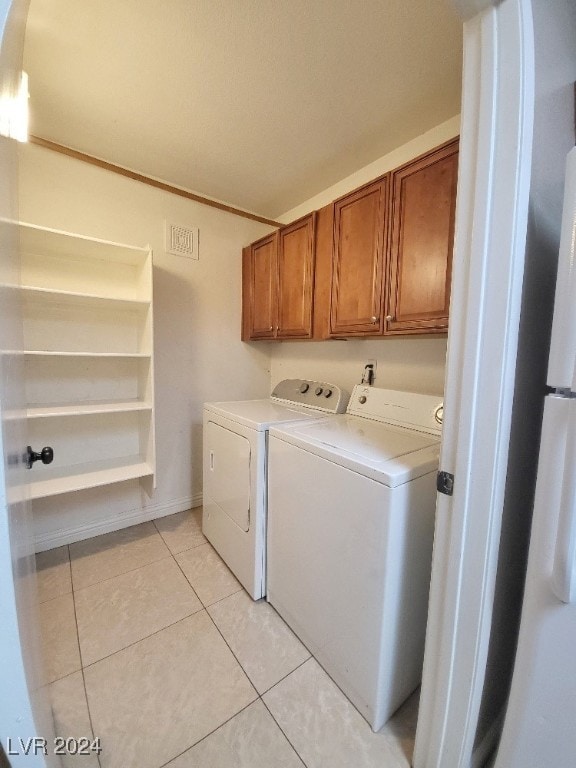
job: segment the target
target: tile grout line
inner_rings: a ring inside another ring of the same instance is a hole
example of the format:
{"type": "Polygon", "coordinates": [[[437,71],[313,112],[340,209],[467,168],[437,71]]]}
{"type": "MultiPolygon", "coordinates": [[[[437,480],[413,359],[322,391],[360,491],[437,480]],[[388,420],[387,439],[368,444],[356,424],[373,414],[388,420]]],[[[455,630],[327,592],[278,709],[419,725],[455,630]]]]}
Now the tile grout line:
{"type": "MultiPolygon", "coordinates": [[[[272,719],[304,767],[308,768],[307,764],[296,749],[263,700],[262,696],[288,677],[291,674],[312,658],[311,653],[307,659],[300,664],[293,670],[278,681],[272,686],[261,694],[255,687],[252,681],[214,619],[207,609],[225,600],[244,589],[241,585],[239,590],[216,601],[208,606],[203,606],[206,613],[212,622],[244,674],[256,693],[257,698],[252,702],[234,715],[230,719],[224,722],[229,722],[241,712],[256,701],[260,700],[265,708],[269,713],[272,719]]],[[[224,723],[187,749],[190,749],[223,726],[224,723]]],[[[193,588],[192,584],[182,569],[173,553],[174,558],[191,587],[193,588]]],[[[159,768],[164,768],[170,763],[166,763],[159,768]]],[[[306,646],[304,646],[309,654],[310,652],[306,646]]],[[[177,759],[173,757],[171,760],[177,759]]]]}
{"type": "MultiPolygon", "coordinates": [[[[170,758],[168,762],[162,764],[160,768],[164,768],[177,758],[203,741],[216,732],[256,702],[260,700],[274,722],[305,768],[307,765],[290,740],[264,701],[262,697],[311,659],[311,655],[260,695],[240,661],[230,646],[208,609],[242,591],[242,585],[237,591],[223,597],[213,603],[205,605],[197,593],[192,583],[182,568],[176,556],[197,548],[200,544],[177,553],[172,552],[162,535],[156,524],[156,520],[151,520],[154,526],[167,550],[168,554],[143,566],[131,569],[124,573],[129,573],[165,559],[170,555],[200,603],[200,609],[147,635],[108,655],[89,664],[84,665],[80,646],[75,594],[92,586],[102,583],[125,574],[120,574],[86,586],[75,591],[74,586],[74,580],[72,574],[72,559],[69,544],[67,546],[74,610],[83,684],[90,725],[94,738],[94,731],[86,687],[85,670],[137,644],[142,641],[182,622],[204,610],[219,634],[256,694],[256,698],[196,742],[188,747],[180,754],[170,758]]],[[[97,755],[98,765],[102,765],[97,755]]]]}
{"type": "MultiPolygon", "coordinates": [[[[81,648],[80,650],[82,670],[89,668],[131,647],[142,641],[159,633],[197,614],[206,609],[204,605],[200,599],[184,573],[174,555],[165,544],[169,554],[159,559],[138,567],[117,575],[88,586],[81,588],[75,591],[80,592],[88,588],[97,584],[101,584],[114,578],[125,575],[125,573],[131,573],[144,567],[160,562],[170,556],[174,561],[183,575],[200,605],[199,609],[190,613],[183,617],[143,637],[128,644],[122,648],[118,649],[112,653],[107,655],[88,664],[84,665],[82,661],[81,648]]],[[[77,617],[76,616],[77,631],[79,644],[79,635],[77,617]]],[[[74,608],[76,617],[75,601],[74,599],[74,608]]],[[[70,552],[69,553],[70,562],[71,561],[70,552]]],[[[74,588],[72,594],[75,594],[74,588]]]]}
{"type": "MultiPolygon", "coordinates": [[[[70,549],[70,545],[67,545],[72,591],[72,596],[74,613],[76,628],[77,641],[79,653],[81,669],[80,669],[84,694],[90,727],[92,734],[92,739],[100,738],[95,733],[90,708],[87,691],[82,654],[79,637],[79,631],[77,614],[76,609],[76,601],[74,589],[74,585],[72,571],[72,559],[70,549]]],[[[95,755],[98,765],[101,768],[100,755],[95,755]]]]}
{"type": "Polygon", "coordinates": [[[244,674],[246,678],[254,690],[259,699],[260,695],[246,671],[238,658],[216,623],[214,619],[206,608],[206,612],[210,619],[210,620],[223,640],[244,674]]]}
{"type": "MultiPolygon", "coordinates": [[[[238,592],[242,591],[243,587],[241,585],[237,591],[223,597],[213,603],[206,605],[198,594],[192,582],[183,569],[176,556],[183,553],[172,553],[172,556],[183,575],[190,586],[196,595],[202,606],[206,610],[216,604],[238,592]]],[[[213,548],[210,542],[205,542],[210,546],[213,548]]],[[[191,551],[190,549],[185,551],[191,551]]]]}
{"type": "MultiPolygon", "coordinates": [[[[172,762],[199,744],[235,718],[239,714],[247,709],[260,699],[258,692],[247,674],[211,616],[207,610],[209,606],[205,605],[194,588],[192,583],[184,571],[176,556],[183,553],[181,552],[175,553],[170,550],[173,559],[192,590],[193,590],[202,606],[202,609],[214,625],[217,631],[220,635],[244,674],[246,678],[256,694],[256,698],[243,707],[229,718],[208,733],[196,742],[193,743],[180,753],[161,765],[160,768],[166,768],[172,762]]],[[[210,605],[214,605],[232,595],[229,595],[210,605]]],[[[160,534],[155,519],[152,521],[160,534]]],[[[186,552],[191,550],[182,550],[186,552]]],[[[207,540],[205,543],[210,544],[207,540]]],[[[194,549],[195,547],[189,548],[194,549]]]]}
{"type": "MultiPolygon", "coordinates": [[[[128,570],[92,583],[91,583],[72,591],[80,591],[120,576],[134,571],[160,561],[170,556],[174,557],[174,554],[166,542],[156,524],[155,520],[146,521],[152,524],[156,532],[154,535],[159,535],[162,545],[165,547],[166,551],[163,555],[144,564],[128,570]]],[[[140,523],[133,526],[128,526],[128,528],[123,528],[116,531],[112,531],[106,534],[101,534],[104,536],[108,536],[115,533],[128,530],[144,524],[140,523]]],[[[73,542],[67,545],[69,557],[70,567],[72,558],[70,550],[70,547],[75,544],[80,544],[84,541],[88,541],[91,539],[85,539],[78,542],[73,542]]],[[[199,544],[181,551],[184,552],[189,551],[201,545],[199,544]]],[[[99,552],[92,553],[98,556],[99,552]]],[[[133,542],[128,542],[129,544],[133,542]]]]}
{"type": "Polygon", "coordinates": [[[205,606],[207,609],[215,606],[226,600],[231,597],[240,593],[244,591],[244,589],[241,585],[238,590],[232,592],[228,595],[224,596],[205,606]]]}
{"type": "MultiPolygon", "coordinates": [[[[176,554],[177,555],[182,554],[210,542],[206,538],[203,534],[204,541],[199,544],[194,545],[186,548],[177,552],[173,552],[164,537],[161,531],[156,524],[156,520],[163,519],[165,518],[158,518],[151,521],[156,529],[166,547],[167,547],[174,558],[176,554]]],[[[200,534],[202,532],[200,527],[200,534]]],[[[180,514],[179,512],[175,514],[180,514]]]]}
{"type": "Polygon", "coordinates": [[[164,559],[167,559],[170,553],[168,554],[163,554],[162,557],[153,560],[142,565],[131,568],[126,571],[124,571],[113,576],[110,576],[98,581],[78,588],[73,592],[80,592],[84,590],[98,585],[110,580],[126,574],[131,573],[141,568],[149,566],[159,562],[164,559]]]}
{"type": "MultiPolygon", "coordinates": [[[[177,553],[172,552],[164,540],[160,532],[158,530],[158,534],[167,550],[167,554],[164,554],[160,557],[144,564],[127,570],[117,574],[78,588],[73,592],[78,592],[95,586],[140,569],[159,562],[170,557],[175,559],[175,555],[190,551],[208,542],[204,542],[177,553]]],[[[47,600],[42,602],[49,602],[47,600]]]]}
{"type": "MultiPolygon", "coordinates": [[[[214,625],[240,667],[244,673],[247,679],[256,692],[258,698],[253,701],[260,700],[269,713],[286,740],[302,763],[307,768],[307,765],[273,715],[270,711],[262,697],[264,695],[259,693],[240,661],[234,652],[223,634],[214,619],[206,609],[207,614],[214,625]]],[[[293,670],[281,679],[284,679],[294,672],[294,670],[293,670]]],[[[281,681],[279,681],[264,693],[266,693],[281,681]]],[[[297,669],[310,659],[306,659],[306,661],[299,665],[296,669],[297,669]]]]}
{"type": "MultiPolygon", "coordinates": [[[[180,753],[171,758],[160,766],[160,768],[165,768],[172,762],[206,739],[236,717],[239,714],[252,705],[257,699],[250,702],[244,707],[196,742],[192,744],[180,753]]],[[[195,548],[194,546],[188,550],[184,550],[181,552],[175,553],[170,550],[170,553],[174,561],[202,606],[201,611],[204,611],[211,621],[214,623],[213,619],[208,612],[207,607],[200,598],[176,557],[177,554],[183,554],[181,553],[195,548]]],[[[242,667],[241,667],[250,684],[256,690],[242,667]]],[[[154,525],[161,537],[161,533],[156,525],[156,520],[153,520],[154,525]]],[[[205,543],[210,543],[206,541],[205,543]]],[[[195,612],[199,613],[200,611],[195,612]]],[[[258,695],[257,690],[256,693],[258,695]]]]}
{"type": "Polygon", "coordinates": [[[169,628],[173,627],[182,622],[206,610],[203,606],[197,610],[191,613],[149,634],[130,643],[123,647],[101,658],[89,663],[82,667],[82,669],[88,669],[101,662],[108,659],[150,638],[169,628]]]}
{"type": "MultiPolygon", "coordinates": [[[[276,725],[292,748],[304,767],[304,768],[308,768],[308,765],[303,758],[289,738],[282,727],[278,722],[274,715],[262,697],[260,695],[260,699],[276,725]]],[[[268,690],[272,690],[273,686],[268,690]]],[[[284,679],[289,676],[286,676],[284,679]]]]}
{"type": "Polygon", "coordinates": [[[234,719],[243,712],[253,705],[259,699],[254,699],[226,720],[204,736],[181,752],[173,757],[167,762],[162,764],[159,768],[166,768],[175,760],[204,741],[234,719]]]}
{"type": "Polygon", "coordinates": [[[264,691],[259,695],[262,697],[268,693],[274,688],[289,677],[292,674],[313,658],[310,654],[306,659],[299,664],[293,669],[285,675],[264,691]]]}
{"type": "Polygon", "coordinates": [[[175,555],[181,553],[175,553],[177,554],[171,552],[171,555],[178,568],[182,574],[192,590],[196,596],[201,605],[203,610],[207,610],[205,605],[196,591],[190,580],[184,571],[181,565],[177,559],[175,555]]]}
{"type": "MultiPolygon", "coordinates": [[[[79,592],[104,583],[113,579],[146,567],[155,564],[171,557],[175,559],[175,554],[171,552],[167,546],[168,553],[159,558],[127,570],[112,576],[107,577],[103,579],[81,587],[72,591],[79,592]]],[[[192,547],[176,554],[182,554],[196,548],[197,547],[192,547]]],[[[56,598],[50,598],[42,603],[46,602],[56,598]]],[[[198,547],[203,545],[197,545],[198,547]]],[[[68,592],[63,594],[69,594],[68,592]]]]}

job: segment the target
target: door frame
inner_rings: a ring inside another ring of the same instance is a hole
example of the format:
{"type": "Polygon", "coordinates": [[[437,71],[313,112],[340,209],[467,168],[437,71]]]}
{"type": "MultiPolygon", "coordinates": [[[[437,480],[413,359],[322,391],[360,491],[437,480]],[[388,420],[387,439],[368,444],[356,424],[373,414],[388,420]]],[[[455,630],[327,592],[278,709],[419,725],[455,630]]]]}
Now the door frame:
{"type": "MultiPolygon", "coordinates": [[[[32,524],[25,465],[23,457],[26,445],[23,400],[22,356],[17,353],[22,347],[22,326],[19,295],[19,248],[17,227],[18,151],[15,139],[0,137],[0,217],[1,267],[0,288],[0,350],[11,350],[10,355],[0,351],[0,668],[3,692],[0,698],[0,743],[12,766],[36,768],[60,764],[52,752],[52,720],[40,657],[32,524]]],[[[24,36],[29,0],[0,0],[0,93],[4,105],[15,97],[20,85],[24,36]]]]}
{"type": "Polygon", "coordinates": [[[453,496],[438,494],[436,528],[422,689],[413,765],[417,768],[464,768],[481,763],[493,747],[499,731],[497,720],[481,748],[473,752],[488,656],[508,458],[523,280],[531,165],[534,100],[534,60],[531,0],[458,0],[456,4],[464,22],[463,97],[453,281],[447,360],[443,439],[439,468],[454,475],[453,496]]]}

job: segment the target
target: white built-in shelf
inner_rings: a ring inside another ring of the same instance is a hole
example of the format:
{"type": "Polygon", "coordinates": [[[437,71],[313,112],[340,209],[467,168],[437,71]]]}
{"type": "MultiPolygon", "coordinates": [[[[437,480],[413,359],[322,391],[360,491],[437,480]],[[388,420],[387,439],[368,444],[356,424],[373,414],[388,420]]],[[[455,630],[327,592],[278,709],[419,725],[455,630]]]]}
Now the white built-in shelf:
{"type": "Polygon", "coordinates": [[[105,413],[118,413],[138,411],[152,411],[152,404],[134,400],[128,401],[120,401],[103,402],[99,401],[69,404],[29,405],[26,412],[27,418],[48,418],[62,416],[91,415],[105,413]]]}
{"type": "Polygon", "coordinates": [[[153,478],[145,487],[154,486],[155,463],[153,365],[152,255],[150,249],[110,242],[27,224],[20,224],[21,270],[24,350],[11,353],[24,357],[29,442],[35,451],[51,445],[54,450],[54,462],[46,466],[36,463],[28,476],[33,500],[136,478],[153,478]]]}
{"type": "Polygon", "coordinates": [[[46,350],[38,350],[26,349],[21,352],[8,351],[7,354],[22,354],[26,356],[60,357],[83,358],[120,358],[151,359],[151,353],[135,352],[95,352],[87,351],[83,352],[65,351],[58,350],[54,351],[46,350]]]}
{"type": "Polygon", "coordinates": [[[96,461],[59,468],[51,469],[41,476],[33,477],[30,483],[30,496],[32,500],[105,485],[118,482],[150,476],[154,474],[154,468],[140,456],[128,456],[119,459],[96,461]]]}
{"type": "Polygon", "coordinates": [[[21,288],[25,300],[37,300],[56,303],[58,304],[75,303],[79,305],[89,305],[91,301],[98,305],[109,304],[110,306],[121,307],[128,309],[145,309],[150,305],[150,301],[145,299],[114,297],[103,294],[70,291],[47,288],[43,288],[27,285],[22,285],[21,288]]]}

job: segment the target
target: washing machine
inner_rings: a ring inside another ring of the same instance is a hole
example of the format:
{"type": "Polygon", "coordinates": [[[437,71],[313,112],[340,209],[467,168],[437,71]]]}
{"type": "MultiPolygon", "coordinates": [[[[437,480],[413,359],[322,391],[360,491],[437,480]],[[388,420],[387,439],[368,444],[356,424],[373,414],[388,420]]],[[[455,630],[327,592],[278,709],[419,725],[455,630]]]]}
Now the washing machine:
{"type": "Polygon", "coordinates": [[[421,682],[435,515],[436,485],[443,408],[439,397],[360,386],[355,387],[346,413],[320,423],[283,425],[270,429],[268,467],[268,599],[376,732],[421,682]]]}
{"type": "Polygon", "coordinates": [[[345,411],[350,395],[337,386],[323,382],[287,378],[277,385],[269,398],[256,400],[205,403],[203,419],[203,532],[254,601],[266,595],[267,440],[269,428],[274,425],[319,421],[345,411]]]}

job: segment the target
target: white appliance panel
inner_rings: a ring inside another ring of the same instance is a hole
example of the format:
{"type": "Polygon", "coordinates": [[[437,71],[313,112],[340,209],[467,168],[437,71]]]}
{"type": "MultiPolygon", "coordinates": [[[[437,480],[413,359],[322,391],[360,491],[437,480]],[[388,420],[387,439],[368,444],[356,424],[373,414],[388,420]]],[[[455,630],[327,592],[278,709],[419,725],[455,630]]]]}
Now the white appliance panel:
{"type": "Polygon", "coordinates": [[[382,464],[400,456],[438,444],[438,440],[424,434],[388,425],[384,429],[382,424],[347,416],[343,416],[329,421],[295,428],[294,433],[308,440],[312,440],[358,456],[361,460],[382,464]]]}
{"type": "Polygon", "coordinates": [[[443,400],[438,396],[372,387],[357,384],[354,389],[346,412],[352,415],[434,434],[440,436],[443,414],[443,400]]]}
{"type": "Polygon", "coordinates": [[[270,435],[278,436],[298,447],[313,451],[318,455],[335,462],[351,471],[360,473],[392,488],[399,486],[427,473],[437,470],[441,440],[426,435],[356,417],[338,416],[326,421],[326,430],[308,431],[296,425],[284,425],[270,430],[270,435]],[[394,442],[395,436],[403,447],[399,455],[395,455],[394,442]],[[380,442],[384,455],[379,454],[377,449],[380,442]],[[344,420],[349,420],[350,430],[346,429],[344,420]],[[413,447],[412,451],[407,450],[409,445],[413,447]]]}
{"type": "Polygon", "coordinates": [[[567,159],[564,200],[554,314],[547,383],[556,388],[570,389],[576,392],[576,372],[575,368],[576,356],[576,188],[576,147],[569,152],[567,159]]]}
{"type": "MultiPolygon", "coordinates": [[[[557,531],[553,575],[553,589],[558,599],[565,603],[576,604],[576,398],[564,398],[566,415],[566,419],[562,427],[566,432],[566,441],[564,453],[564,461],[562,466],[561,493],[557,531]]],[[[549,397],[551,401],[555,398],[549,397]]]]}
{"type": "Polygon", "coordinates": [[[222,509],[241,530],[247,532],[250,525],[250,475],[251,447],[248,439],[212,421],[208,421],[205,434],[208,463],[206,475],[206,492],[210,499],[222,509]]]}
{"type": "Polygon", "coordinates": [[[576,754],[576,655],[574,651],[576,639],[576,605],[558,600],[553,573],[555,567],[557,531],[563,511],[562,492],[567,443],[569,436],[570,412],[576,401],[552,395],[546,398],[528,566],[519,640],[509,701],[495,768],[541,768],[549,765],[558,768],[573,768],[576,754]]]}
{"type": "Polygon", "coordinates": [[[246,427],[260,431],[266,431],[272,424],[294,421],[305,420],[316,417],[318,413],[295,406],[291,407],[275,402],[269,399],[259,400],[213,403],[206,403],[205,407],[209,412],[232,420],[246,427]]]}
{"type": "Polygon", "coordinates": [[[435,507],[435,471],[395,490],[272,435],[269,440],[268,598],[376,731],[419,684],[423,655],[435,507]]]}
{"type": "Polygon", "coordinates": [[[576,764],[576,591],[576,231],[576,147],[567,155],[564,199],[553,324],[547,383],[557,391],[545,398],[539,460],[525,589],[518,645],[511,688],[502,735],[495,764],[496,768],[540,768],[545,765],[570,768],[576,764]]]}

